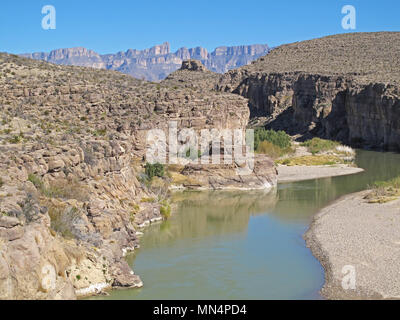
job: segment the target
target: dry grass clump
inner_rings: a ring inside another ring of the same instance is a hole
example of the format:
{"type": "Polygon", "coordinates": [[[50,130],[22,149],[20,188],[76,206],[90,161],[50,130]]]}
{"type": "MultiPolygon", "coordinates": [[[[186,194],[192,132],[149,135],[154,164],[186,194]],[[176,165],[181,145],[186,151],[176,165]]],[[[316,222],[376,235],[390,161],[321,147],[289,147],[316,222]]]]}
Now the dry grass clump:
{"type": "Polygon", "coordinates": [[[89,193],[87,187],[86,187],[77,181],[73,179],[63,179],[52,181],[47,184],[44,183],[40,177],[34,174],[29,174],[28,181],[32,182],[39,192],[44,196],[48,198],[59,198],[68,200],[69,199],[73,199],[84,202],[89,200],[89,193]]]}
{"type": "Polygon", "coordinates": [[[67,208],[55,206],[56,205],[52,205],[48,207],[48,211],[51,221],[51,229],[58,233],[65,238],[71,239],[75,238],[74,227],[81,218],[78,209],[74,207],[67,207],[67,208]]]}
{"type": "Polygon", "coordinates": [[[371,186],[372,190],[365,198],[370,203],[384,203],[396,200],[400,197],[400,177],[399,177],[386,181],[377,181],[371,186]]]}
{"type": "Polygon", "coordinates": [[[342,164],[346,162],[341,158],[337,156],[324,154],[325,155],[310,155],[291,158],[287,158],[275,161],[277,165],[278,164],[289,166],[306,166],[329,165],[333,165],[342,164]]]}
{"type": "Polygon", "coordinates": [[[171,179],[173,185],[179,186],[198,185],[200,184],[198,180],[195,179],[177,172],[169,172],[171,179]]]}
{"type": "Polygon", "coordinates": [[[312,153],[314,155],[318,153],[326,152],[332,150],[334,150],[341,145],[338,142],[334,141],[317,138],[312,139],[304,142],[300,145],[307,147],[308,151],[312,153]]]}
{"type": "Polygon", "coordinates": [[[272,159],[276,159],[282,156],[287,153],[283,150],[283,149],[276,145],[268,141],[261,141],[259,145],[257,151],[257,153],[265,154],[272,158],[272,159]]]}

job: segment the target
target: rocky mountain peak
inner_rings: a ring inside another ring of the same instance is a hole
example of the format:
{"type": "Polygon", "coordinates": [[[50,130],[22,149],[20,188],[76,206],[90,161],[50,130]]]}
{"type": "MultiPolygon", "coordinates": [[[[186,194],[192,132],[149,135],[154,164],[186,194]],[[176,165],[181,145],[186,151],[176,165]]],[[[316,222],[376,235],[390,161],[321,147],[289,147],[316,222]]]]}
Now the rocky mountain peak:
{"type": "Polygon", "coordinates": [[[180,70],[197,71],[203,72],[208,70],[207,69],[201,62],[202,61],[191,59],[193,60],[187,60],[183,61],[182,66],[180,70]]]}
{"type": "Polygon", "coordinates": [[[224,73],[230,70],[246,65],[262,56],[266,55],[269,51],[268,45],[257,45],[226,47],[219,47],[210,53],[206,49],[201,47],[189,48],[182,47],[175,52],[171,52],[170,44],[167,42],[142,50],[130,49],[113,54],[108,54],[102,55],[90,50],[83,48],[60,49],[47,53],[43,52],[23,54],[24,57],[38,60],[42,60],[56,64],[65,65],[72,65],[113,70],[128,74],[139,79],[145,79],[151,81],[158,81],[166,78],[181,67],[184,60],[199,60],[208,70],[219,73],[224,73]]]}

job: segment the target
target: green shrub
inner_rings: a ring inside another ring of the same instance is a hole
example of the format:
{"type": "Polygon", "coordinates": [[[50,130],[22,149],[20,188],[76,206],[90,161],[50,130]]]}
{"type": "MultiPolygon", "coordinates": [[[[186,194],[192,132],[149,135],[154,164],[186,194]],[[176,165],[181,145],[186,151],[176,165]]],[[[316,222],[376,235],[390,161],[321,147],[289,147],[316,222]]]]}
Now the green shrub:
{"type": "Polygon", "coordinates": [[[147,176],[150,180],[154,177],[164,177],[165,171],[164,165],[157,163],[153,164],[147,163],[145,167],[145,172],[147,176]]]}
{"type": "Polygon", "coordinates": [[[337,141],[326,140],[318,138],[313,138],[313,139],[306,141],[300,145],[307,147],[309,151],[313,154],[314,154],[327,151],[334,149],[339,145],[340,145],[337,141]]]}
{"type": "Polygon", "coordinates": [[[34,184],[35,187],[40,190],[43,188],[43,183],[41,179],[42,178],[40,178],[34,174],[29,174],[28,177],[28,181],[29,181],[33,184],[34,184]]]}
{"type": "Polygon", "coordinates": [[[2,187],[4,183],[2,178],[0,176],[0,189],[2,187]]]}
{"type": "Polygon", "coordinates": [[[107,129],[105,128],[103,129],[98,129],[93,132],[93,135],[96,136],[105,136],[107,133],[107,129]]]}
{"type": "Polygon", "coordinates": [[[275,145],[268,141],[261,141],[256,151],[259,153],[265,154],[272,158],[272,159],[276,159],[283,155],[284,153],[283,149],[282,149],[278,146],[275,145]]]}
{"type": "Polygon", "coordinates": [[[23,138],[21,135],[15,135],[7,141],[9,141],[9,143],[13,144],[17,144],[21,142],[22,142],[23,138]]]}
{"type": "Polygon", "coordinates": [[[171,215],[171,206],[167,203],[163,204],[162,205],[160,208],[160,213],[165,220],[169,219],[171,215]]]}
{"type": "Polygon", "coordinates": [[[263,128],[260,128],[255,130],[254,135],[254,144],[255,150],[257,150],[259,146],[259,144],[263,141],[267,141],[281,148],[281,149],[285,149],[290,148],[291,144],[291,140],[290,136],[283,131],[281,131],[267,130],[263,128]]]}

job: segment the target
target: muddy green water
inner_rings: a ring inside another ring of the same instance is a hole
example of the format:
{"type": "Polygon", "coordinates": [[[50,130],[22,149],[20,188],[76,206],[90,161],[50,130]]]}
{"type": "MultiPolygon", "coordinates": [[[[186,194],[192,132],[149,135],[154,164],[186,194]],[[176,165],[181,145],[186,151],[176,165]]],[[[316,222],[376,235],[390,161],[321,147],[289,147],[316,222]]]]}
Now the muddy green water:
{"type": "Polygon", "coordinates": [[[141,249],[128,259],[136,273],[140,275],[145,286],[141,289],[112,291],[110,297],[95,297],[97,299],[320,299],[319,292],[324,282],[324,270],[306,246],[302,236],[307,230],[313,215],[320,209],[341,196],[350,193],[366,189],[369,184],[377,180],[384,180],[400,175],[400,155],[367,151],[357,151],[357,165],[367,170],[355,175],[320,179],[279,185],[277,190],[268,193],[260,192],[188,192],[174,194],[174,200],[179,207],[170,220],[149,228],[141,241],[141,249]]]}

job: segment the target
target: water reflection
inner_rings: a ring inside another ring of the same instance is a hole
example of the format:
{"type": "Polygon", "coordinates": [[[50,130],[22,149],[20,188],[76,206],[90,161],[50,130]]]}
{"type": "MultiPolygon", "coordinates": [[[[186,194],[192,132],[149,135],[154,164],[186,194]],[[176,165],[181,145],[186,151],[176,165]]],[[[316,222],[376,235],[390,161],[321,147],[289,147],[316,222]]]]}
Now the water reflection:
{"type": "Polygon", "coordinates": [[[159,230],[152,230],[152,237],[146,238],[146,248],[150,248],[154,246],[170,243],[173,239],[196,238],[206,237],[247,231],[250,216],[264,213],[274,208],[278,200],[276,189],[274,189],[266,192],[259,191],[250,194],[247,192],[223,192],[219,191],[211,192],[181,192],[173,194],[173,201],[177,207],[179,214],[173,215],[171,219],[153,228],[159,230]]]}
{"type": "Polygon", "coordinates": [[[138,251],[137,256],[130,256],[130,262],[143,280],[146,286],[140,290],[114,291],[108,299],[316,299],[323,282],[323,271],[320,265],[305,246],[302,236],[308,227],[310,219],[320,209],[343,195],[365,189],[370,184],[377,180],[385,180],[400,175],[400,155],[367,151],[358,151],[356,162],[367,171],[355,175],[320,179],[294,183],[282,184],[271,192],[184,192],[176,193],[173,199],[177,206],[171,219],[147,230],[142,240],[142,249],[138,251]]]}

